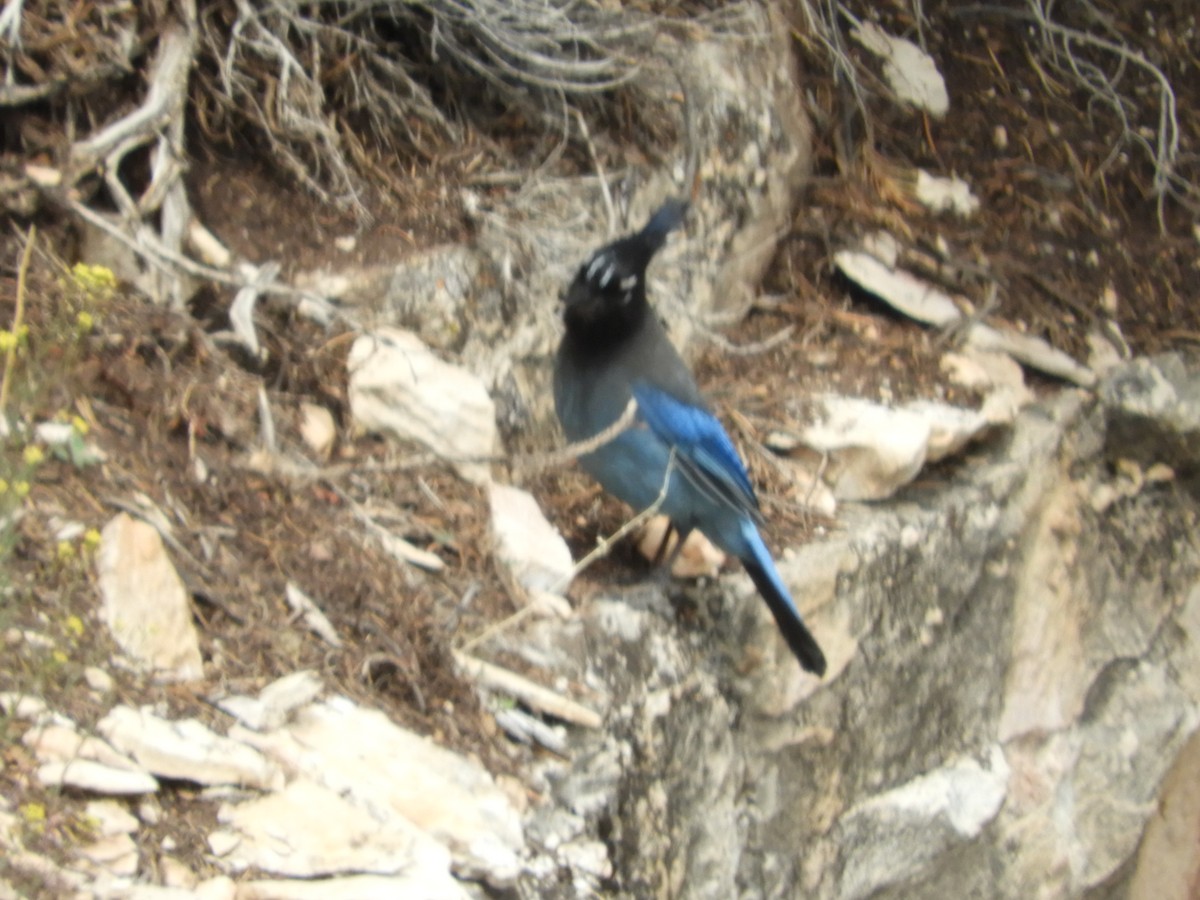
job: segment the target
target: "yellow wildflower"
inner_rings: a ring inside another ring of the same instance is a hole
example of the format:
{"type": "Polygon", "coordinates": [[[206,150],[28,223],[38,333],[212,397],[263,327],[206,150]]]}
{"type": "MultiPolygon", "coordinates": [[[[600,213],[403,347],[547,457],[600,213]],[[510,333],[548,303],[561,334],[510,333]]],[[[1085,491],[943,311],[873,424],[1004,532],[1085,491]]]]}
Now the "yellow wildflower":
{"type": "Polygon", "coordinates": [[[31,488],[28,481],[20,480],[13,484],[13,490],[17,497],[23,499],[29,494],[31,488]]]}
{"type": "Polygon", "coordinates": [[[23,460],[27,466],[33,467],[41,463],[45,457],[44,453],[41,448],[35,445],[27,445],[23,452],[23,460]]]}
{"type": "Polygon", "coordinates": [[[101,298],[108,296],[115,288],[117,283],[116,278],[111,269],[100,265],[91,265],[84,263],[77,263],[72,267],[71,276],[76,286],[91,296],[101,298]]]}
{"type": "Polygon", "coordinates": [[[32,824],[43,823],[46,819],[46,811],[43,804],[34,802],[31,802],[20,805],[19,809],[20,813],[27,823],[32,824]]]}
{"type": "Polygon", "coordinates": [[[90,427],[86,421],[80,416],[76,415],[71,418],[72,427],[80,436],[88,434],[90,427]]]}
{"type": "Polygon", "coordinates": [[[98,548],[101,541],[101,535],[98,529],[94,528],[90,528],[85,533],[83,537],[83,545],[85,549],[90,551],[98,548]]]}
{"type": "Polygon", "coordinates": [[[78,638],[83,635],[85,628],[83,621],[78,615],[69,615],[65,621],[66,629],[78,638]]]}
{"type": "Polygon", "coordinates": [[[76,320],[77,329],[82,333],[87,333],[91,331],[94,326],[94,318],[91,313],[84,310],[77,313],[76,320]]]}
{"type": "Polygon", "coordinates": [[[12,331],[4,330],[0,330],[0,353],[6,353],[16,349],[18,342],[18,338],[12,331]]]}
{"type": "Polygon", "coordinates": [[[56,552],[57,558],[61,561],[65,561],[69,560],[74,556],[75,550],[74,546],[69,541],[64,540],[57,542],[56,552]]]}

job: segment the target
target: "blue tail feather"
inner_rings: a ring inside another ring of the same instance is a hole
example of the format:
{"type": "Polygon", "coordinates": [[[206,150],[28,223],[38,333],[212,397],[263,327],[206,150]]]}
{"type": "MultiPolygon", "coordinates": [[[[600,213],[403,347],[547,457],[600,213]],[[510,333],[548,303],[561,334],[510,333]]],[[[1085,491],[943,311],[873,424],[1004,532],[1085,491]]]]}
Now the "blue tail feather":
{"type": "Polygon", "coordinates": [[[779,574],[772,557],[754,524],[747,519],[743,522],[742,533],[746,546],[746,554],[740,557],[744,567],[772,613],[789,647],[805,669],[819,676],[824,675],[827,665],[823,652],[804,623],[802,618],[779,574]]]}

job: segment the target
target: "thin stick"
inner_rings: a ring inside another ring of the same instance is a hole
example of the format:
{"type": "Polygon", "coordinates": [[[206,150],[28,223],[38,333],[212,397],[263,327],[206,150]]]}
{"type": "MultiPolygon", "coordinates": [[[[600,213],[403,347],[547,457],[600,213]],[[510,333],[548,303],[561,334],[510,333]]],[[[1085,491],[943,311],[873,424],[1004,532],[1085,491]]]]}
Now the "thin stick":
{"type": "Polygon", "coordinates": [[[533,708],[571,723],[589,728],[599,728],[603,721],[602,716],[596,711],[511,671],[455,650],[454,658],[463,671],[489,689],[510,695],[533,708]]]}
{"type": "Polygon", "coordinates": [[[795,332],[795,325],[789,324],[773,334],[762,340],[745,344],[737,344],[715,331],[702,327],[701,332],[706,339],[715,344],[727,353],[736,356],[750,356],[765,353],[787,342],[795,332]]]}
{"type": "Polygon", "coordinates": [[[27,276],[36,237],[36,226],[31,225],[27,237],[18,273],[17,285],[16,304],[12,329],[13,341],[6,354],[2,380],[0,380],[0,416],[3,416],[9,396],[11,375],[14,369],[21,327],[23,323],[27,276]]]}
{"type": "Polygon", "coordinates": [[[608,235],[614,234],[617,226],[615,206],[608,186],[607,179],[602,162],[592,140],[585,118],[578,109],[572,108],[572,112],[575,117],[582,136],[586,144],[595,167],[606,208],[608,219],[608,235]]]}
{"type": "Polygon", "coordinates": [[[240,289],[253,286],[264,293],[286,296],[310,301],[321,308],[323,312],[334,314],[356,329],[360,326],[351,316],[334,308],[320,295],[278,282],[256,284],[253,278],[245,278],[195,261],[164,246],[149,233],[143,234],[144,244],[133,238],[103,215],[91,209],[78,201],[72,200],[65,205],[74,213],[124,244],[149,263],[161,269],[172,265],[193,276],[240,289]]]}
{"type": "Polygon", "coordinates": [[[817,488],[821,483],[828,465],[830,454],[823,451],[816,473],[812,476],[812,480],[803,498],[802,505],[811,510],[811,500],[817,488]]]}
{"type": "Polygon", "coordinates": [[[672,446],[659,495],[652,504],[627,521],[612,535],[600,538],[597,542],[597,546],[575,565],[570,573],[553,586],[550,593],[560,593],[576,577],[596,560],[607,555],[614,544],[658,513],[666,498],[675,464],[676,449],[672,446]]]}
{"type": "MultiPolygon", "coordinates": [[[[674,465],[676,450],[672,448],[660,492],[652,504],[627,521],[611,536],[600,538],[595,548],[575,565],[570,573],[550,588],[549,593],[560,594],[581,572],[598,559],[606,555],[614,544],[657,513],[664,502],[667,494],[674,465]]],[[[494,636],[511,628],[529,616],[536,607],[530,603],[503,619],[492,624],[475,636],[465,641],[461,647],[463,651],[470,650],[494,636]]]]}
{"type": "Polygon", "coordinates": [[[473,637],[465,641],[459,649],[463,652],[468,652],[496,635],[506,631],[533,614],[537,607],[533,602],[527,602],[524,606],[503,619],[493,623],[473,637]]]}
{"type": "Polygon", "coordinates": [[[570,462],[610,442],[634,424],[637,413],[637,400],[631,397],[620,417],[605,429],[590,438],[570,444],[557,450],[546,453],[530,454],[512,461],[514,468],[523,474],[533,470],[550,468],[570,462]]]}

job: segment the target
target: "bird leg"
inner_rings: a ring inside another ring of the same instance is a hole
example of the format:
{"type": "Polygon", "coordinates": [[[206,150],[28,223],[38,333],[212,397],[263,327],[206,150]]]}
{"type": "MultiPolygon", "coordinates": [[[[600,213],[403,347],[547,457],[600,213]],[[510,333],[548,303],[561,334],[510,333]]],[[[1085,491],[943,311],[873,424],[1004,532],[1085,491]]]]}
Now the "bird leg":
{"type": "Polygon", "coordinates": [[[681,554],[685,543],[692,529],[681,529],[672,522],[669,522],[662,541],[656,553],[653,561],[657,569],[657,576],[664,586],[671,581],[674,564],[681,554]],[[677,535],[677,542],[669,553],[665,553],[672,532],[677,535]]]}
{"type": "Polygon", "coordinates": [[[661,539],[657,548],[650,561],[653,567],[658,568],[662,563],[671,539],[672,535],[677,532],[673,522],[668,520],[667,525],[663,532],[661,539]]]}

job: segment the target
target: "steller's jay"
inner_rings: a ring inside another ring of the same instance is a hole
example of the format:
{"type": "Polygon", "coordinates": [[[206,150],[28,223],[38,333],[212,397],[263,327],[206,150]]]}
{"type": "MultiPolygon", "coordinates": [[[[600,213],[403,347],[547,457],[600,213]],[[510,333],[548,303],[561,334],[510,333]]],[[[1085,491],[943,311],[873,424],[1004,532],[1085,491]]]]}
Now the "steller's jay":
{"type": "Polygon", "coordinates": [[[694,527],[742,563],[772,612],[788,644],[804,669],[822,675],[827,661],[794,604],[759,533],[760,511],[749,476],[731,441],[699,393],[695,381],[647,303],[645,283],[646,266],[684,216],[687,202],[671,199],[653,214],[643,229],[598,249],[581,265],[564,297],[565,334],[554,362],[554,392],[556,411],[568,440],[575,442],[597,435],[621,417],[632,395],[638,406],[636,422],[610,442],[580,457],[581,466],[611,493],[639,511],[652,506],[660,496],[670,466],[670,479],[661,509],[679,533],[680,545],[694,527]]]}

